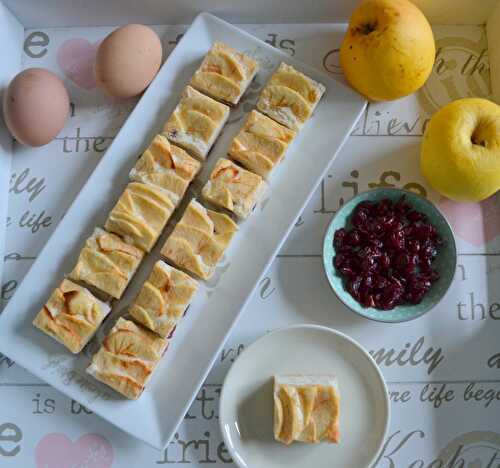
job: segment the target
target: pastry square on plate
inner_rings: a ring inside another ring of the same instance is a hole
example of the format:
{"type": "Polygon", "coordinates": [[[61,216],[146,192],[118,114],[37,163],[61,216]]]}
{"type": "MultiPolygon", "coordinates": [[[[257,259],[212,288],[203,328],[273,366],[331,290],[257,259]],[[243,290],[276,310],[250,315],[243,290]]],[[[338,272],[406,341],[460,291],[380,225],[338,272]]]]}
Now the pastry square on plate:
{"type": "Polygon", "coordinates": [[[274,435],[275,439],[288,445],[294,441],[314,443],[323,441],[333,443],[338,443],[340,439],[339,422],[339,408],[340,400],[337,381],[335,377],[330,375],[276,375],[274,379],[274,435]]]}
{"type": "Polygon", "coordinates": [[[166,350],[169,342],[150,331],[143,328],[130,321],[120,317],[110,332],[105,338],[99,351],[93,357],[86,371],[95,378],[109,386],[129,399],[137,399],[142,393],[156,366],[166,350]]]}
{"type": "Polygon", "coordinates": [[[208,152],[219,135],[228,118],[230,110],[229,107],[201,93],[188,85],[184,90],[180,101],[164,126],[163,133],[173,143],[187,150],[194,156],[202,160],[206,159],[208,152]]]}
{"type": "Polygon", "coordinates": [[[86,289],[65,278],[59,287],[55,289],[46,303],[36,316],[33,325],[62,344],[73,353],[79,353],[90,340],[110,311],[109,305],[96,298],[86,289]]]}
{"type": "Polygon", "coordinates": [[[246,170],[229,160],[224,158],[220,158],[211,173],[209,179],[202,190],[202,195],[204,199],[219,207],[225,208],[239,217],[244,218],[248,217],[265,190],[266,186],[262,178],[258,175],[246,170]]]}
{"type": "Polygon", "coordinates": [[[150,275],[129,310],[130,315],[138,322],[163,337],[168,337],[174,330],[178,322],[185,312],[198,288],[198,282],[185,273],[174,268],[162,261],[157,261],[150,275]]]}
{"type": "Polygon", "coordinates": [[[263,177],[268,177],[273,168],[281,161],[290,143],[296,135],[294,131],[287,128],[259,112],[253,109],[243,126],[232,142],[228,152],[230,157],[251,171],[263,177]]]}
{"type": "Polygon", "coordinates": [[[128,185],[109,215],[104,227],[110,232],[118,234],[126,241],[148,252],[152,249],[175,208],[169,196],[168,192],[158,187],[137,182],[133,182],[128,185]]]}
{"type": "Polygon", "coordinates": [[[131,180],[160,187],[166,191],[173,204],[177,206],[183,197],[188,187],[201,168],[201,163],[192,157],[184,150],[170,143],[166,137],[162,135],[156,135],[150,145],[143,153],[130,173],[131,180]]]}
{"type": "Polygon", "coordinates": [[[70,274],[70,278],[76,281],[81,281],[117,299],[121,297],[130,280],[134,274],[144,255],[142,250],[125,242],[118,236],[107,232],[100,228],[96,228],[91,237],[87,239],[85,244],[81,251],[76,265],[70,274]]]}
{"type": "Polygon", "coordinates": [[[229,46],[221,42],[215,42],[210,50],[205,57],[200,67],[195,73],[190,82],[191,86],[208,95],[214,98],[228,103],[232,105],[236,105],[248,87],[257,72],[259,67],[257,62],[249,56],[236,50],[229,46]]]}
{"type": "Polygon", "coordinates": [[[162,248],[161,253],[167,260],[179,267],[203,279],[208,279],[213,275],[216,266],[238,228],[235,222],[228,216],[205,208],[193,198],[187,207],[181,219],[175,227],[162,248]]]}
{"type": "Polygon", "coordinates": [[[262,91],[257,104],[257,109],[266,114],[273,119],[293,130],[299,130],[312,114],[314,110],[325,91],[325,87],[322,84],[315,81],[285,63],[281,63],[268,82],[262,91]]]}

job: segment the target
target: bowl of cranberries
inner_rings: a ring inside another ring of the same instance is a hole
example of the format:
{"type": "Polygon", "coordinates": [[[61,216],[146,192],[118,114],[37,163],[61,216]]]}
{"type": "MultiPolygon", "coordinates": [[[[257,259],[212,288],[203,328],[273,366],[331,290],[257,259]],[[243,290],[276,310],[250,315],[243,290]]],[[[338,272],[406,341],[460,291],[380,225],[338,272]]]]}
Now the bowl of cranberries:
{"type": "Polygon", "coordinates": [[[341,301],[353,311],[370,319],[386,322],[401,322],[417,318],[433,308],[443,297],[451,285],[456,267],[457,257],[455,241],[451,227],[439,210],[428,200],[412,192],[394,188],[380,188],[359,194],[341,207],[328,226],[324,240],[323,251],[324,266],[327,278],[332,288],[341,301]]]}

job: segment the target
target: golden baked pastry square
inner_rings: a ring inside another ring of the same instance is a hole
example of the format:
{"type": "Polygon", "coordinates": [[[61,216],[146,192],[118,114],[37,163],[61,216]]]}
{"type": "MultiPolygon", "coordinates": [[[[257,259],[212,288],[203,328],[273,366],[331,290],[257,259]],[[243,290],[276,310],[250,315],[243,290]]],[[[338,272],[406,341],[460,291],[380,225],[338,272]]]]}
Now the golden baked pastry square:
{"type": "Polygon", "coordinates": [[[87,369],[88,373],[98,380],[104,383],[129,399],[138,399],[142,393],[155,368],[168,346],[169,341],[130,321],[120,317],[110,332],[105,338],[99,351],[93,356],[90,364],[87,369]]]}
{"type": "Polygon", "coordinates": [[[268,82],[262,91],[257,104],[257,108],[262,112],[278,122],[293,130],[299,130],[305,122],[309,119],[324,93],[326,88],[321,84],[315,81],[285,63],[281,63],[268,82]]]}
{"type": "Polygon", "coordinates": [[[248,217],[264,192],[266,187],[262,177],[244,169],[226,158],[220,158],[211,173],[209,179],[202,190],[202,195],[204,199],[219,207],[224,208],[242,218],[248,217]]]}
{"type": "Polygon", "coordinates": [[[282,159],[289,145],[295,136],[295,132],[280,124],[256,110],[252,110],[240,131],[234,138],[229,149],[228,153],[231,158],[249,170],[265,178],[267,178],[272,170],[282,159]]]}
{"type": "Polygon", "coordinates": [[[73,353],[79,353],[91,339],[110,310],[109,305],[99,300],[86,289],[65,278],[58,288],[54,290],[47,302],[39,312],[34,320],[33,325],[62,344],[73,353]]]}
{"type": "Polygon", "coordinates": [[[274,377],[274,436],[276,440],[288,445],[295,441],[314,443],[323,441],[333,443],[338,443],[340,439],[339,418],[339,411],[340,399],[336,377],[329,375],[279,375],[274,377]]]}
{"type": "Polygon", "coordinates": [[[256,74],[259,67],[257,62],[250,56],[240,52],[229,46],[221,42],[215,42],[210,50],[205,57],[200,67],[195,73],[189,85],[214,98],[233,105],[237,104],[256,74]]]}
{"type": "Polygon", "coordinates": [[[118,234],[127,242],[134,245],[147,252],[152,249],[175,208],[167,192],[159,187],[136,182],[128,183],[128,185],[109,215],[104,227],[108,231],[118,234]]]}
{"type": "Polygon", "coordinates": [[[174,111],[165,124],[162,133],[173,143],[185,149],[197,158],[202,160],[206,159],[209,151],[222,130],[229,116],[230,110],[228,106],[217,101],[201,93],[188,85],[184,90],[180,101],[174,111]]]}
{"type": "Polygon", "coordinates": [[[157,261],[150,275],[129,310],[130,315],[139,323],[163,337],[169,337],[173,332],[179,321],[183,316],[198,288],[198,282],[185,273],[161,261],[157,261]]]}
{"type": "Polygon", "coordinates": [[[120,298],[144,256],[144,252],[140,249],[123,241],[119,236],[109,233],[102,229],[96,228],[91,237],[87,239],[85,244],[81,251],[76,265],[70,274],[70,278],[76,281],[81,281],[114,298],[120,298]]]}
{"type": "Polygon", "coordinates": [[[205,208],[193,198],[187,207],[182,217],[164,244],[161,253],[165,258],[178,267],[191,273],[203,279],[209,279],[215,271],[216,265],[224,253],[238,227],[234,221],[228,216],[205,208]]]}
{"type": "Polygon", "coordinates": [[[201,163],[192,157],[184,150],[170,143],[166,137],[162,135],[156,135],[151,143],[139,159],[130,173],[131,180],[160,187],[166,191],[173,204],[177,206],[182,199],[189,185],[201,169],[201,163]]]}

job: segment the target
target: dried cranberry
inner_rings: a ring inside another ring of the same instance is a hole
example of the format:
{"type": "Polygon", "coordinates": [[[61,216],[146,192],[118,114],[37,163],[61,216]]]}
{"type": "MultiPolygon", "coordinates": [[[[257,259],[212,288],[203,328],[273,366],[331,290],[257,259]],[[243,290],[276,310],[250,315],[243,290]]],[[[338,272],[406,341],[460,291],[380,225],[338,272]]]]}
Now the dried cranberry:
{"type": "Polygon", "coordinates": [[[343,254],[337,254],[334,259],[334,266],[338,269],[341,267],[346,260],[346,256],[343,254]]]}
{"type": "Polygon", "coordinates": [[[420,253],[420,256],[424,258],[433,258],[437,256],[437,249],[435,245],[432,242],[426,241],[423,246],[420,253]]]}
{"type": "Polygon", "coordinates": [[[403,231],[401,230],[395,230],[391,232],[390,232],[387,238],[387,242],[388,246],[397,251],[398,250],[403,250],[405,247],[405,236],[403,231]]]}
{"type": "Polygon", "coordinates": [[[406,279],[414,273],[418,264],[419,259],[417,255],[409,253],[401,254],[397,258],[396,264],[398,263],[397,267],[399,270],[402,278],[406,279]]]}
{"type": "Polygon", "coordinates": [[[367,229],[368,214],[366,210],[358,210],[353,216],[352,221],[352,225],[356,227],[361,230],[366,231],[367,229]]]}
{"type": "Polygon", "coordinates": [[[355,209],[355,213],[356,212],[360,210],[364,210],[368,213],[370,213],[372,210],[374,206],[374,202],[370,202],[372,201],[365,200],[365,201],[360,202],[355,209]]]}
{"type": "Polygon", "coordinates": [[[389,230],[393,229],[396,222],[400,223],[400,222],[396,220],[395,216],[391,214],[392,215],[387,215],[382,217],[380,220],[381,224],[385,231],[389,231],[389,230]]]}
{"type": "Polygon", "coordinates": [[[425,276],[431,283],[437,281],[440,277],[440,276],[439,272],[433,269],[430,269],[430,270],[425,276]]]}
{"type": "Polygon", "coordinates": [[[366,258],[375,258],[379,257],[383,254],[382,253],[378,247],[375,247],[371,245],[367,245],[369,246],[364,247],[359,250],[358,249],[358,254],[359,258],[363,259],[366,258]]]}
{"type": "Polygon", "coordinates": [[[406,218],[411,222],[417,222],[421,221],[422,222],[426,222],[427,220],[427,216],[424,214],[420,212],[416,211],[410,211],[410,212],[406,214],[406,218]]]}
{"type": "Polygon", "coordinates": [[[417,239],[421,240],[425,240],[431,237],[435,234],[435,229],[432,225],[428,224],[422,224],[418,225],[413,226],[413,234],[417,239]]]}
{"type": "Polygon", "coordinates": [[[381,201],[377,203],[374,211],[375,211],[377,215],[383,215],[387,213],[392,210],[393,206],[392,200],[388,199],[382,199],[381,201]]]}
{"type": "Polygon", "coordinates": [[[384,245],[383,241],[381,239],[377,238],[371,238],[366,240],[367,244],[380,250],[384,245]]]}
{"type": "Polygon", "coordinates": [[[385,230],[382,224],[382,223],[376,221],[372,223],[371,223],[369,227],[369,230],[374,236],[379,237],[385,233],[385,230]]]}
{"type": "Polygon", "coordinates": [[[383,253],[380,259],[380,263],[381,267],[385,268],[385,269],[389,268],[391,264],[391,260],[390,257],[387,253],[383,253]]]}
{"type": "Polygon", "coordinates": [[[419,259],[419,265],[420,269],[424,271],[428,271],[431,269],[432,263],[432,259],[428,257],[422,256],[420,256],[419,259]]]}
{"type": "Polygon", "coordinates": [[[375,302],[374,297],[372,294],[368,293],[361,295],[361,304],[365,307],[375,307],[375,302]]]}
{"type": "Polygon", "coordinates": [[[411,208],[406,202],[406,197],[403,195],[396,203],[394,206],[394,210],[398,213],[400,214],[404,214],[410,210],[411,208]]]}
{"type": "Polygon", "coordinates": [[[359,231],[355,229],[348,233],[348,234],[345,239],[345,241],[348,245],[352,246],[356,246],[360,244],[361,240],[361,236],[359,231]]]}
{"type": "Polygon", "coordinates": [[[370,272],[375,270],[377,266],[375,262],[375,259],[371,257],[366,257],[361,261],[360,266],[362,272],[370,272]]]}
{"type": "Polygon", "coordinates": [[[341,228],[341,229],[336,230],[334,234],[334,245],[336,249],[340,250],[344,244],[347,233],[346,229],[345,228],[341,228]]]}
{"type": "Polygon", "coordinates": [[[344,265],[337,269],[345,276],[348,277],[352,277],[356,275],[356,273],[354,269],[350,266],[346,265],[344,265]]]}
{"type": "Polygon", "coordinates": [[[407,246],[410,252],[414,253],[418,253],[420,249],[420,243],[418,240],[414,239],[410,239],[407,243],[407,246]]]}
{"type": "Polygon", "coordinates": [[[422,300],[425,294],[425,292],[408,292],[407,294],[406,292],[404,299],[411,304],[415,305],[420,303],[422,300]]]}
{"type": "Polygon", "coordinates": [[[394,265],[394,267],[399,270],[403,270],[409,263],[409,256],[406,252],[401,252],[400,254],[399,252],[395,258],[394,265]]]}
{"type": "Polygon", "coordinates": [[[368,274],[363,277],[363,287],[369,290],[373,288],[373,283],[374,283],[372,275],[368,274]]]}
{"type": "Polygon", "coordinates": [[[388,281],[385,277],[381,275],[377,275],[374,280],[373,282],[374,288],[379,289],[384,289],[388,286],[389,282],[388,281]]]}
{"type": "Polygon", "coordinates": [[[364,279],[360,276],[355,276],[352,280],[348,282],[347,288],[351,295],[355,297],[356,299],[359,295],[359,289],[363,280],[364,279]]]}
{"type": "Polygon", "coordinates": [[[403,228],[403,232],[406,237],[411,238],[414,236],[414,226],[412,225],[408,225],[403,228]]]}

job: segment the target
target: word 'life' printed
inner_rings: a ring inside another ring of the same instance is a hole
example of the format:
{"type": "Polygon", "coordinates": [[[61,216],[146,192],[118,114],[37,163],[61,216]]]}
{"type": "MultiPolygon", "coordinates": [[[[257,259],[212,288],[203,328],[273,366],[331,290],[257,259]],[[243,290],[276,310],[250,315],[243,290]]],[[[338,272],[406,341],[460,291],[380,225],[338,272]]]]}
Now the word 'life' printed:
{"type": "Polygon", "coordinates": [[[488,383],[471,381],[467,383],[425,383],[419,384],[417,389],[411,388],[407,388],[404,383],[400,384],[404,388],[392,389],[388,391],[391,402],[398,404],[405,404],[417,398],[419,402],[430,405],[436,409],[460,399],[462,403],[478,405],[487,408],[493,405],[500,405],[500,380],[496,383],[488,383]]]}
{"type": "MultiPolygon", "coordinates": [[[[334,174],[328,174],[326,178],[322,180],[320,187],[320,206],[314,210],[314,213],[327,214],[334,214],[349,200],[360,193],[363,189],[359,180],[360,174],[360,169],[355,169],[350,172],[350,178],[346,180],[341,181],[340,185],[342,188],[342,195],[330,206],[330,200],[326,193],[337,189],[338,181],[333,179],[334,174]]],[[[427,197],[427,190],[423,185],[411,181],[406,183],[402,182],[402,174],[394,170],[386,170],[381,172],[377,181],[368,182],[366,186],[370,189],[381,188],[401,188],[405,190],[412,191],[423,197],[427,197]]]]}
{"type": "MultiPolygon", "coordinates": [[[[24,168],[20,173],[13,172],[10,179],[9,192],[12,196],[25,196],[29,205],[33,202],[47,189],[45,177],[36,176],[31,174],[30,168],[24,168]]],[[[53,217],[47,213],[45,209],[38,212],[30,208],[21,212],[17,220],[8,215],[6,223],[7,227],[16,226],[23,229],[28,229],[32,234],[36,234],[41,229],[51,227],[53,221],[53,217]]]]}

